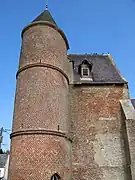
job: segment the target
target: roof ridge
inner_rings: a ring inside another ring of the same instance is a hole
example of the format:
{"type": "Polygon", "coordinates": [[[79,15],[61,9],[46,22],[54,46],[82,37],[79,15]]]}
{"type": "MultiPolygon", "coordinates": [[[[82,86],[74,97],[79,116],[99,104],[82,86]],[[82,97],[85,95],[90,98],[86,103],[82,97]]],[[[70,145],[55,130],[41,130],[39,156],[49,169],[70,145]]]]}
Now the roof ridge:
{"type": "Polygon", "coordinates": [[[93,53],[88,53],[90,54],[84,53],[71,53],[67,54],[68,56],[72,55],[73,56],[105,56],[103,57],[108,56],[108,54],[104,54],[103,52],[103,54],[93,53]]]}

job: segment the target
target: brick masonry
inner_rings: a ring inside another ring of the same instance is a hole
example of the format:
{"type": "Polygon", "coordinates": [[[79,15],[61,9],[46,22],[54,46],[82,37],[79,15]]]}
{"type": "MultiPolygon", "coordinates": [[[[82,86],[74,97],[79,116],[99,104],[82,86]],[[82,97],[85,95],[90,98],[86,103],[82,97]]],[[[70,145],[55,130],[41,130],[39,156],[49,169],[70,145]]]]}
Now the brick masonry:
{"type": "Polygon", "coordinates": [[[17,77],[17,83],[14,114],[13,127],[13,134],[19,134],[16,136],[12,136],[11,147],[11,155],[9,175],[9,180],[44,180],[51,179],[51,177],[54,173],[58,173],[62,179],[67,180],[71,177],[71,142],[69,136],[69,111],[68,94],[69,90],[68,81],[58,69],[59,69],[68,76],[68,61],[66,53],[67,50],[65,42],[59,32],[53,28],[46,25],[37,25],[28,29],[24,32],[20,58],[19,69],[23,68],[29,65],[37,64],[47,64],[46,68],[42,66],[37,66],[25,69],[20,72],[17,77]],[[62,133],[66,135],[62,137],[62,133]]]}
{"type": "Polygon", "coordinates": [[[85,86],[80,87],[76,86],[71,86],[70,90],[71,96],[71,106],[72,128],[73,142],[72,146],[73,150],[73,161],[72,165],[73,171],[73,180],[79,179],[84,180],[109,180],[107,179],[116,180],[116,179],[123,180],[128,179],[127,175],[127,171],[125,155],[125,151],[123,135],[123,120],[121,114],[121,108],[119,100],[128,98],[125,95],[125,86],[93,86],[89,87],[85,86]]]}
{"type": "Polygon", "coordinates": [[[23,38],[19,66],[19,70],[17,74],[17,82],[15,104],[13,124],[13,130],[11,142],[11,155],[9,173],[9,180],[50,180],[53,173],[58,173],[62,180],[119,180],[131,180],[131,174],[129,155],[125,141],[125,118],[121,109],[120,100],[124,100],[129,99],[128,89],[126,85],[93,85],[87,86],[82,84],[78,85],[73,85],[73,71],[67,55],[67,44],[55,26],[50,26],[45,23],[40,24],[36,23],[30,27],[25,29],[23,33],[23,38]]]}

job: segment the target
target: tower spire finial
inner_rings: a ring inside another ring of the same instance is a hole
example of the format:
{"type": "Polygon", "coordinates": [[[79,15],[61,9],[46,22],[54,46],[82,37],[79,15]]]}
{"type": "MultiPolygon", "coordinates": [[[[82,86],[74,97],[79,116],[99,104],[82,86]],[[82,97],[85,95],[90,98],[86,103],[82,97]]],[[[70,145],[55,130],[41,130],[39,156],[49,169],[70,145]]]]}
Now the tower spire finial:
{"type": "Polygon", "coordinates": [[[46,0],[46,11],[48,8],[48,0],[46,0]]]}

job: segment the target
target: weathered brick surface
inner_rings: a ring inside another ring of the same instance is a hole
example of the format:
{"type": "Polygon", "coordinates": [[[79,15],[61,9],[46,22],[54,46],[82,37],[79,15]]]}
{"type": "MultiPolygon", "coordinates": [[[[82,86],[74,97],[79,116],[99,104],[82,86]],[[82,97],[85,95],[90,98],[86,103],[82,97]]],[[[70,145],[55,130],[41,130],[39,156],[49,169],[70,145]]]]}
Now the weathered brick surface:
{"type": "MultiPolygon", "coordinates": [[[[35,130],[40,130],[55,131],[65,133],[68,137],[69,129],[69,114],[68,91],[69,93],[68,81],[62,73],[56,69],[53,69],[49,67],[38,67],[27,68],[19,73],[17,79],[17,84],[14,115],[13,126],[13,132],[35,130]]],[[[59,173],[62,180],[67,180],[71,177],[71,142],[64,137],[61,137],[43,134],[36,134],[27,135],[23,133],[19,136],[12,137],[11,148],[11,156],[9,172],[9,180],[21,180],[25,179],[30,180],[46,180],[51,178],[54,173],[59,173]]],[[[24,32],[20,60],[19,69],[31,64],[40,63],[46,63],[62,70],[68,75],[68,60],[66,54],[66,45],[61,35],[56,30],[51,27],[43,25],[37,25],[30,28],[24,32]]]]}
{"type": "MultiPolygon", "coordinates": [[[[19,67],[20,72],[18,72],[13,125],[13,133],[22,131],[20,135],[12,136],[11,147],[11,155],[9,173],[9,180],[49,180],[54,173],[58,173],[62,180],[117,180],[128,180],[127,171],[131,171],[127,167],[127,157],[124,137],[125,129],[119,100],[129,99],[128,90],[124,85],[108,85],[96,86],[92,85],[88,86],[82,85],[78,86],[70,85],[69,87],[67,76],[71,84],[73,83],[73,72],[67,58],[67,48],[64,40],[60,33],[56,29],[44,24],[37,24],[27,29],[23,35],[23,39],[19,67]],[[39,65],[21,70],[28,65],[37,64],[39,65]],[[73,139],[72,145],[68,138],[70,137],[73,139]],[[57,132],[65,135],[58,136],[57,132]],[[32,132],[29,135],[25,132],[32,132]],[[52,136],[51,132],[55,132],[52,136]],[[51,65],[47,68],[46,65],[51,65]],[[40,134],[41,131],[45,133],[40,134]],[[42,64],[46,66],[40,66],[42,64]]],[[[134,152],[134,136],[131,138],[132,149],[134,152]]],[[[134,121],[126,127],[131,131],[134,121]]]]}
{"type": "Polygon", "coordinates": [[[73,144],[73,180],[79,179],[84,180],[109,180],[107,179],[116,180],[116,179],[123,180],[126,178],[125,171],[125,156],[123,139],[122,132],[122,120],[121,113],[120,104],[119,100],[126,98],[123,94],[124,87],[103,86],[79,87],[70,87],[71,97],[71,106],[72,122],[73,144]]]}
{"type": "Polygon", "coordinates": [[[58,67],[68,74],[69,68],[68,69],[69,66],[67,58],[67,48],[65,42],[60,34],[53,28],[48,26],[42,25],[37,25],[30,28],[24,32],[23,37],[21,52],[19,67],[23,67],[26,65],[36,63],[38,62],[47,63],[54,66],[58,67]]]}
{"type": "Polygon", "coordinates": [[[70,157],[71,151],[70,143],[66,140],[64,138],[60,137],[37,135],[34,135],[30,136],[20,136],[13,138],[12,142],[11,157],[10,171],[9,175],[10,179],[17,180],[50,180],[52,174],[57,173],[61,176],[63,180],[69,180],[70,178],[71,171],[70,167],[71,161],[70,157]]]}
{"type": "Polygon", "coordinates": [[[14,131],[26,129],[44,129],[53,130],[57,131],[59,126],[60,131],[68,133],[68,125],[67,127],[69,113],[68,112],[68,87],[66,79],[58,72],[51,69],[46,68],[42,67],[36,67],[34,68],[28,69],[20,73],[20,75],[18,76],[16,96],[15,111],[14,119],[13,128],[14,131]]]}

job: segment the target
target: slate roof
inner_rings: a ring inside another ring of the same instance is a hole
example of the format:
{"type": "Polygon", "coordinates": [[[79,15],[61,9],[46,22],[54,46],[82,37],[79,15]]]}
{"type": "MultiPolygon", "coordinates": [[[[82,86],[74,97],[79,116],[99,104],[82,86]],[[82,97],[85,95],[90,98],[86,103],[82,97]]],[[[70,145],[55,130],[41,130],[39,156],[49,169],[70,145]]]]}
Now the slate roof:
{"type": "Polygon", "coordinates": [[[46,9],[44,12],[43,12],[34,20],[31,22],[45,21],[52,23],[56,25],[57,25],[50,12],[46,9]]]}
{"type": "Polygon", "coordinates": [[[135,99],[131,99],[131,101],[133,105],[134,109],[135,107],[135,99]]]}
{"type": "Polygon", "coordinates": [[[0,154],[0,168],[4,168],[7,160],[7,154],[0,154]]]}
{"type": "Polygon", "coordinates": [[[108,55],[89,54],[69,54],[68,57],[71,60],[69,61],[73,61],[74,67],[74,81],[75,83],[80,82],[81,84],[84,83],[97,84],[112,83],[116,84],[118,83],[120,84],[127,83],[127,82],[121,75],[119,71],[116,67],[111,57],[107,54],[108,55]],[[80,79],[80,75],[78,71],[78,67],[82,62],[85,59],[87,59],[88,62],[93,64],[92,71],[93,82],[89,82],[89,81],[82,82],[80,79]]]}

